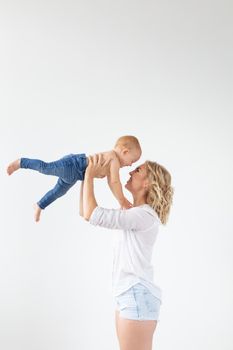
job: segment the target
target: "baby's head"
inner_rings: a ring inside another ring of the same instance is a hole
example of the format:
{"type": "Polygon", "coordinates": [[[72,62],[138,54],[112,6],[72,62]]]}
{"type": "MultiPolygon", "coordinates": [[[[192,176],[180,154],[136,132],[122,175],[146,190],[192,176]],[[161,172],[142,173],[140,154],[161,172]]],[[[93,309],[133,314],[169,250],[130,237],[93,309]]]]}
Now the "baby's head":
{"type": "Polygon", "coordinates": [[[119,159],[121,166],[122,167],[127,166],[131,166],[134,162],[138,161],[141,156],[142,151],[141,150],[140,144],[137,138],[133,136],[127,135],[128,136],[123,136],[118,139],[114,147],[114,151],[115,151],[119,159]]]}

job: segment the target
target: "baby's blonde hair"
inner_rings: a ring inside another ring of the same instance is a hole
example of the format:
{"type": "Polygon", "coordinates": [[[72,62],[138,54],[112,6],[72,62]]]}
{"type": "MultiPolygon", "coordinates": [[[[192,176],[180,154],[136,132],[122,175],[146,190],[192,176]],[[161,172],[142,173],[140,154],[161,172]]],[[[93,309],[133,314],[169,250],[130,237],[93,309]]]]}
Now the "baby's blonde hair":
{"type": "Polygon", "coordinates": [[[147,170],[149,182],[149,190],[147,196],[147,203],[155,210],[159,217],[159,218],[164,226],[167,223],[171,206],[173,202],[174,189],[171,185],[171,176],[169,172],[161,165],[155,162],[147,161],[145,162],[147,170]]]}
{"type": "Polygon", "coordinates": [[[129,150],[136,150],[140,152],[141,154],[141,148],[140,144],[138,140],[135,136],[129,135],[124,135],[126,136],[121,136],[121,137],[117,139],[115,146],[116,147],[124,147],[128,149],[129,150]]]}

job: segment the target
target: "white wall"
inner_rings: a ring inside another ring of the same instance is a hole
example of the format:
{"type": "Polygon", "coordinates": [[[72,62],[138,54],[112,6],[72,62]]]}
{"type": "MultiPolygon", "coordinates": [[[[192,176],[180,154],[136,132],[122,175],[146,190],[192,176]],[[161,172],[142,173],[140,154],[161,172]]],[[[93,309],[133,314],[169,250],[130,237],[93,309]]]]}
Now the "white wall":
{"type": "MultiPolygon", "coordinates": [[[[68,153],[93,153],[111,148],[117,137],[126,134],[134,134],[140,139],[143,150],[141,162],[147,159],[158,161],[171,172],[175,189],[174,203],[168,225],[161,228],[154,252],[155,281],[163,289],[163,302],[158,326],[154,339],[154,349],[205,350],[231,350],[233,346],[232,325],[233,321],[232,244],[232,178],[233,174],[232,161],[232,28],[232,3],[226,0],[124,1],[85,0],[25,1],[2,0],[0,6],[0,116],[1,163],[0,280],[0,348],[6,350],[30,350],[119,349],[114,326],[114,304],[111,294],[112,249],[116,232],[91,226],[78,215],[79,183],[68,194],[45,210],[39,224],[34,223],[32,206],[54,183],[54,179],[34,172],[20,171],[8,177],[5,170],[8,163],[21,156],[54,160],[68,153]]],[[[118,207],[104,180],[96,180],[96,195],[100,206],[118,207]]],[[[125,184],[130,169],[122,169],[122,180],[125,184]]]]}

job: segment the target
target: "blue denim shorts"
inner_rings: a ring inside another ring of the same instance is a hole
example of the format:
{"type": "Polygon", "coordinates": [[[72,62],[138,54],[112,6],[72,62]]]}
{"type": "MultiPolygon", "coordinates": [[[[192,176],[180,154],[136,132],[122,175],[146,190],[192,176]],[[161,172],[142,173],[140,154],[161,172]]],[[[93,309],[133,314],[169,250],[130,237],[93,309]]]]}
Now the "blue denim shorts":
{"type": "Polygon", "coordinates": [[[120,312],[119,316],[123,318],[135,320],[155,320],[159,321],[159,317],[161,302],[161,300],[154,296],[145,286],[140,283],[133,286],[126,291],[119,295],[115,297],[116,305],[116,309],[120,312]]]}

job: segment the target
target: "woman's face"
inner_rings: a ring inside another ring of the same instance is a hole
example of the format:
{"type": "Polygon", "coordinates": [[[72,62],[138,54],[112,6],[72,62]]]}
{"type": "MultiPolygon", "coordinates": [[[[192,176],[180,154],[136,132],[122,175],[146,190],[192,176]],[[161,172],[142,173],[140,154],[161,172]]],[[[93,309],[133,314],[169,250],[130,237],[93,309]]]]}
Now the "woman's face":
{"type": "Polygon", "coordinates": [[[140,165],[136,168],[133,171],[129,172],[130,178],[127,182],[125,186],[125,188],[129,190],[132,194],[133,193],[140,191],[144,189],[146,190],[147,185],[148,187],[148,182],[147,169],[145,163],[141,164],[143,165],[140,165]]]}

